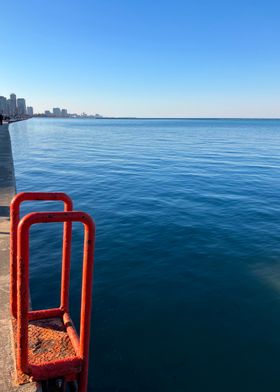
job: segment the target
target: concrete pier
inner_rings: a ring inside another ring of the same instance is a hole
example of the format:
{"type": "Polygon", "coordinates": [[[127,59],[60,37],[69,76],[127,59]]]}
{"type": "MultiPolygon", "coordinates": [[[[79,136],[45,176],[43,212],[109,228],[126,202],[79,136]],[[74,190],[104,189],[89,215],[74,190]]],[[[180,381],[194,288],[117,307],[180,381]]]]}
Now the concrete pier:
{"type": "Polygon", "coordinates": [[[12,344],[12,334],[9,305],[9,206],[12,198],[16,192],[16,188],[12,152],[8,124],[0,126],[0,392],[34,392],[40,390],[35,383],[27,384],[20,386],[16,386],[15,381],[14,350],[12,344]]]}

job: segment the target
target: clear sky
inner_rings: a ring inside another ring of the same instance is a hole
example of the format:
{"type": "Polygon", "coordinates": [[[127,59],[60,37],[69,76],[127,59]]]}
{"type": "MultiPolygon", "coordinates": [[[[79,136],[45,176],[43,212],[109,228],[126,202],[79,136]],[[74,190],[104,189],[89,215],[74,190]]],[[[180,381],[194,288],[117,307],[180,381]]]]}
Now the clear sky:
{"type": "Polygon", "coordinates": [[[27,103],[34,106],[35,111],[42,111],[56,106],[68,108],[72,112],[98,113],[109,116],[186,117],[280,117],[280,0],[274,0],[70,0],[15,0],[1,2],[0,28],[1,32],[0,71],[0,95],[7,95],[13,92],[27,99],[27,103]]]}

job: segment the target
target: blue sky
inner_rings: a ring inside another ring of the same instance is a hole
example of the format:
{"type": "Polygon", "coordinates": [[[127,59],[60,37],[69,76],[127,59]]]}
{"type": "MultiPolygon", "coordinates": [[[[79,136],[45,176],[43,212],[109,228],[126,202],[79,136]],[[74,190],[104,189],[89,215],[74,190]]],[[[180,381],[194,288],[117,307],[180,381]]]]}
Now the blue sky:
{"type": "Polygon", "coordinates": [[[83,0],[79,1],[51,0],[14,1],[1,2],[1,22],[0,95],[7,95],[12,91],[23,97],[39,112],[59,105],[79,114],[83,111],[111,116],[186,117],[280,117],[280,2],[276,0],[171,0],[83,0]]]}

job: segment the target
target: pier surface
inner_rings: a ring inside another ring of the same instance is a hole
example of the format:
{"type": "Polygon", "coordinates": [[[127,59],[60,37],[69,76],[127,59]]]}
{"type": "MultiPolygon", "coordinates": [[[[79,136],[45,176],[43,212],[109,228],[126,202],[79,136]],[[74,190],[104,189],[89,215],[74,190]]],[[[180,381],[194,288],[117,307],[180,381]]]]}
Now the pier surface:
{"type": "Polygon", "coordinates": [[[39,390],[37,385],[34,383],[17,386],[15,382],[14,350],[12,344],[12,331],[9,306],[9,208],[10,202],[16,192],[16,187],[14,173],[13,159],[8,125],[2,125],[0,128],[0,375],[0,392],[34,392],[39,390]]]}

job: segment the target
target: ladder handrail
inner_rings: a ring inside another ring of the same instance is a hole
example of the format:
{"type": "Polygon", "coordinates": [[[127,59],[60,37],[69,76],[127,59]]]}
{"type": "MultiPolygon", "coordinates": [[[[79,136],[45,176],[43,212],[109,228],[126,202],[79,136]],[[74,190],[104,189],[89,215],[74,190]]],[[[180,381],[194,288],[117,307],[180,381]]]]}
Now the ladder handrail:
{"type": "MultiPolygon", "coordinates": [[[[18,224],[17,233],[18,250],[17,259],[17,293],[18,297],[17,308],[17,364],[19,369],[25,373],[28,373],[28,325],[29,313],[29,237],[30,227],[35,224],[43,223],[68,222],[81,222],[84,226],[84,249],[83,258],[82,281],[81,309],[80,314],[80,336],[76,343],[78,347],[78,357],[83,363],[81,372],[79,376],[79,391],[86,392],[87,388],[87,383],[89,356],[90,326],[91,312],[94,256],[95,224],[92,218],[84,212],[72,211],[67,212],[33,212],[23,217],[18,224]]],[[[47,312],[53,313],[61,311],[68,317],[70,314],[63,309],[49,309],[44,311],[47,318],[47,312]]],[[[46,372],[51,363],[46,363],[46,372]]],[[[62,359],[60,362],[64,361],[67,366],[67,359],[62,359]]]]}
{"type": "MultiPolygon", "coordinates": [[[[20,192],[12,199],[10,209],[10,303],[11,313],[14,318],[17,318],[17,230],[20,219],[20,207],[23,202],[30,201],[64,201],[64,211],[73,211],[73,203],[71,198],[66,194],[62,192],[20,192]]],[[[69,309],[69,301],[67,301],[69,289],[70,272],[70,268],[71,246],[70,246],[72,234],[72,226],[71,222],[67,222],[64,224],[63,237],[62,266],[61,297],[61,305],[67,312],[69,309]]]]}

